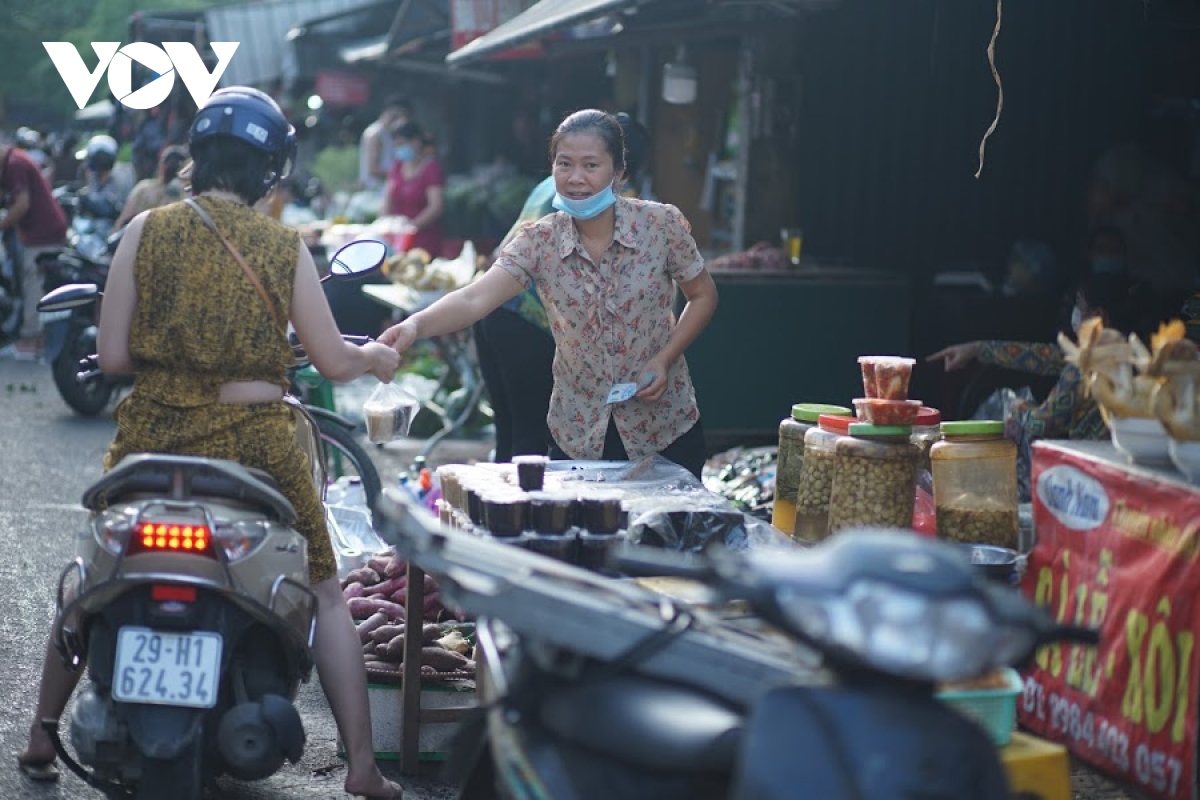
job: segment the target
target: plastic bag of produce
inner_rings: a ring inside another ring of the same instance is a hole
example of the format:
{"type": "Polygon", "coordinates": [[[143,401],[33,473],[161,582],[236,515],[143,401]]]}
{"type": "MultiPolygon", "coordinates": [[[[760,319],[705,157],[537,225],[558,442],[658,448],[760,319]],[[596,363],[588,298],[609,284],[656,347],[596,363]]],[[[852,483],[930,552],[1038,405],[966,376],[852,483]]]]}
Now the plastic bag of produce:
{"type": "Polygon", "coordinates": [[[369,440],[373,443],[385,443],[407,435],[413,419],[420,405],[418,399],[404,388],[394,383],[381,384],[372,393],[363,405],[363,416],[365,420],[369,440]]]}

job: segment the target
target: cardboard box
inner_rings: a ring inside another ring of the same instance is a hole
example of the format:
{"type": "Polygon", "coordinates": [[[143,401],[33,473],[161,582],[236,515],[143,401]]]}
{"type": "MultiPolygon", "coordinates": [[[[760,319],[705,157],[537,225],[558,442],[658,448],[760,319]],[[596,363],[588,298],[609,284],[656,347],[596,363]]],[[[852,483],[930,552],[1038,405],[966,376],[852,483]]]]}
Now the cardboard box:
{"type": "MultiPolygon", "coordinates": [[[[399,760],[403,727],[403,694],[401,685],[370,683],[368,689],[376,759],[399,760]]],[[[421,693],[422,709],[460,709],[464,712],[478,704],[474,681],[450,681],[443,684],[423,686],[421,693]]],[[[421,761],[443,761],[447,757],[450,741],[458,727],[458,723],[426,723],[419,727],[419,752],[421,761]]]]}

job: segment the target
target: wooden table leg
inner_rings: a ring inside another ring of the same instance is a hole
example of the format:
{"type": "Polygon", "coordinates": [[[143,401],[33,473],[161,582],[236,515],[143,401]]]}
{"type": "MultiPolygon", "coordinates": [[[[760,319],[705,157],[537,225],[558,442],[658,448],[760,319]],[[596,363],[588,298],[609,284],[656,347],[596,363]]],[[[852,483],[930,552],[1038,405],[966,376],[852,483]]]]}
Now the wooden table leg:
{"type": "Polygon", "coordinates": [[[404,648],[402,699],[402,733],[400,766],[403,773],[415,776],[419,770],[419,748],[421,705],[421,662],[424,592],[424,572],[410,561],[407,566],[406,609],[406,618],[404,648]]]}

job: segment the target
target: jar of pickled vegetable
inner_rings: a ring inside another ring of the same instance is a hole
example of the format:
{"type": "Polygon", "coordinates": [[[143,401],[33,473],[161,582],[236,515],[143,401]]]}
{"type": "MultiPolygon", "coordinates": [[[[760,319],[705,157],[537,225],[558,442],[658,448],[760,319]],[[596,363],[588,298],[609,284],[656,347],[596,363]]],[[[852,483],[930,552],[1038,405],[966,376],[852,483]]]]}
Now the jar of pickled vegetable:
{"type": "Polygon", "coordinates": [[[912,426],[878,426],[865,423],[849,425],[849,435],[840,439],[835,446],[834,471],[829,504],[829,533],[852,527],[890,527],[910,529],[912,524],[916,475],[919,456],[918,448],[910,440],[912,426]]]}
{"type": "Polygon", "coordinates": [[[941,423],[942,439],[931,447],[931,456],[938,535],[943,538],[964,543],[987,544],[1016,549],[1018,545],[1019,527],[1017,481],[1017,449],[1015,444],[1004,437],[1002,421],[963,421],[941,423]]]}
{"type": "Polygon", "coordinates": [[[795,528],[796,498],[804,456],[805,436],[808,431],[816,427],[821,414],[848,416],[852,413],[850,409],[842,406],[809,403],[793,404],[790,416],[781,421],[779,428],[779,439],[775,486],[775,497],[772,510],[772,526],[791,536],[795,528]]]}
{"type": "Polygon", "coordinates": [[[805,433],[804,456],[796,495],[794,537],[805,541],[814,542],[827,538],[829,531],[829,506],[834,467],[835,447],[838,440],[846,436],[854,418],[847,415],[821,415],[818,419],[818,426],[805,433]]]}

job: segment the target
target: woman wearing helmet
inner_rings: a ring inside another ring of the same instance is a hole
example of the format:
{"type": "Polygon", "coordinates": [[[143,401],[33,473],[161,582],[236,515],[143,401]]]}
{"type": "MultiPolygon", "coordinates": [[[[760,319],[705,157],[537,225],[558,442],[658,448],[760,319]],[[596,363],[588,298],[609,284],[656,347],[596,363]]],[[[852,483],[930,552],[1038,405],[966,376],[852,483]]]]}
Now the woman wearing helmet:
{"type": "MultiPolygon", "coordinates": [[[[283,398],[292,357],[284,325],[290,319],[314,366],[327,377],[342,382],[369,373],[389,383],[400,361],[394,349],[374,342],[361,348],[343,342],[323,294],[316,269],[297,233],[251,208],[284,175],[295,152],[295,133],[271,97],[250,88],[234,87],[215,92],[196,115],[190,132],[191,188],[196,202],[220,233],[238,249],[262,286],[261,294],[199,212],[182,201],[147,211],[133,218],[113,258],[102,308],[98,343],[100,367],[111,374],[137,373],[134,390],[115,411],[119,429],[103,462],[108,469],[130,453],[155,452],[229,459],[271,473],[297,511],[297,528],[308,540],[311,581],[319,602],[313,652],[317,670],[347,752],[346,792],[372,798],[400,798],[400,787],[386,780],[375,764],[364,666],[356,632],[340,589],[321,503],[283,398]]],[[[80,672],[67,673],[57,653],[48,647],[35,719],[60,717],[80,672]]],[[[46,733],[36,724],[19,762],[26,773],[53,766],[54,753],[46,733]]]]}

